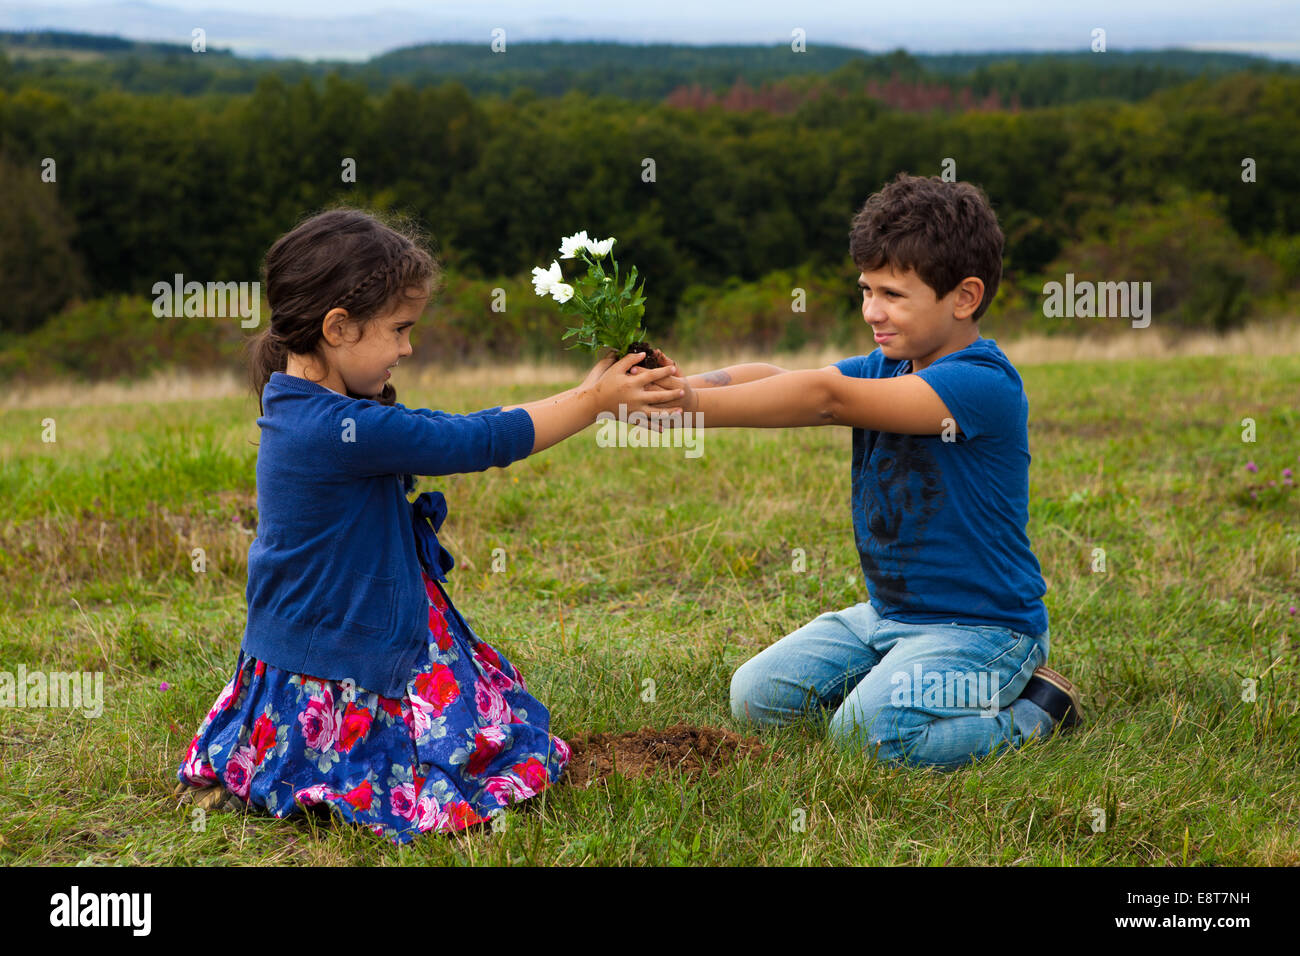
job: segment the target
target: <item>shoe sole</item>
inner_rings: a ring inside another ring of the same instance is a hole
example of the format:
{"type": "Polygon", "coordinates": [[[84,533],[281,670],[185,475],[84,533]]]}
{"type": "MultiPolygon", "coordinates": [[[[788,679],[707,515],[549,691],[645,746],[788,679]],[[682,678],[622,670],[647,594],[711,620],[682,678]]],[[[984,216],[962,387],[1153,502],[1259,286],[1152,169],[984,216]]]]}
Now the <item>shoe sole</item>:
{"type": "Polygon", "coordinates": [[[1064,715],[1056,724],[1063,733],[1081,726],[1083,722],[1080,696],[1075,685],[1059,673],[1045,666],[1041,666],[1034,671],[1030,681],[1037,679],[1066,697],[1069,703],[1064,715]]]}

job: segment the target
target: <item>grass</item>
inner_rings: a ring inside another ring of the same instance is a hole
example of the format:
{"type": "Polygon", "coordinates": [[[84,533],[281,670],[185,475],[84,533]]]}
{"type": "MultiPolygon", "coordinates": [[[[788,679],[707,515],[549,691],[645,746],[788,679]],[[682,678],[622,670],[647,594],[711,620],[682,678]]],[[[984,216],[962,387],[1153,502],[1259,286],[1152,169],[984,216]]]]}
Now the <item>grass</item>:
{"type": "MultiPolygon", "coordinates": [[[[400,850],[363,830],[244,814],[210,813],[203,829],[169,797],[182,752],[231,673],[243,628],[246,551],[255,525],[256,402],[218,389],[196,400],[28,404],[0,411],[0,492],[9,506],[0,530],[0,670],[103,671],[105,695],[102,717],[56,708],[0,708],[0,860],[7,864],[843,864],[1294,865],[1300,863],[1296,638],[1300,544],[1295,487],[1282,485],[1281,469],[1300,470],[1300,355],[1257,354],[1022,365],[1030,405],[1031,485],[1029,536],[1047,579],[1053,665],[1082,685],[1088,725],[1078,734],[1003,753],[955,774],[894,767],[830,746],[814,723],[767,734],[780,759],[734,766],[712,779],[615,782],[605,791],[556,788],[509,817],[504,832],[424,838],[400,850]],[[1241,442],[1244,417],[1256,420],[1256,443],[1241,442]],[[194,547],[205,549],[207,571],[190,569],[194,547]],[[57,442],[41,442],[45,418],[54,419],[57,442]],[[1105,549],[1105,572],[1094,571],[1094,548],[1105,549]],[[1244,680],[1254,679],[1255,700],[1243,700],[1244,680]]],[[[838,429],[707,431],[701,457],[688,459],[680,448],[600,449],[594,429],[508,469],[420,482],[445,492],[451,509],[442,539],[457,558],[451,595],[481,636],[505,650],[549,709],[557,735],[687,722],[729,727],[729,676],[741,662],[823,611],[866,600],[847,514],[850,432],[838,429]],[[493,548],[505,549],[506,572],[491,572],[493,548]],[[807,572],[792,572],[793,549],[805,549],[807,572]],[[647,677],[657,685],[653,703],[641,700],[647,677]]],[[[402,403],[463,411],[538,397],[574,378],[518,370],[495,386],[487,375],[444,376],[396,377],[402,403]]]]}

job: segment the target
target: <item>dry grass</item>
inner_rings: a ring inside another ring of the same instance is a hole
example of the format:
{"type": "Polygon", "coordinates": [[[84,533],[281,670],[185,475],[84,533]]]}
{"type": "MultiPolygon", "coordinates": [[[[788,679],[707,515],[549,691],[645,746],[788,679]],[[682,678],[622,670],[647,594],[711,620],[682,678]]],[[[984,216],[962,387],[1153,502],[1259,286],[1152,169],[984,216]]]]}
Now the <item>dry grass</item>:
{"type": "MultiPolygon", "coordinates": [[[[1159,359],[1187,356],[1300,354],[1300,320],[1256,322],[1223,336],[1206,333],[1181,334],[1164,329],[1133,330],[1103,338],[1030,335],[1003,342],[993,330],[984,330],[985,337],[993,338],[1017,367],[1073,361],[1159,359]]],[[[169,371],[135,383],[108,381],[91,384],[61,381],[5,395],[0,401],[0,409],[97,406],[133,403],[164,403],[208,400],[250,395],[243,369],[206,372],[169,371]]],[[[522,385],[547,385],[575,381],[584,371],[578,364],[559,362],[520,362],[507,365],[478,364],[451,369],[412,360],[393,379],[398,390],[436,391],[446,387],[476,387],[522,385]]],[[[766,361],[790,368],[817,368],[831,363],[849,354],[842,349],[822,347],[787,353],[765,353],[745,348],[719,353],[697,353],[673,358],[691,361],[688,371],[695,372],[746,362],[766,361]]]]}
{"type": "Polygon", "coordinates": [[[1258,322],[1224,335],[1205,333],[1180,333],[1166,329],[1135,329],[1103,339],[1054,337],[1031,335],[1000,345],[1014,365],[1033,365],[1067,361],[1154,359],[1193,356],[1245,355],[1279,355],[1300,353],[1300,322],[1258,322]]]}

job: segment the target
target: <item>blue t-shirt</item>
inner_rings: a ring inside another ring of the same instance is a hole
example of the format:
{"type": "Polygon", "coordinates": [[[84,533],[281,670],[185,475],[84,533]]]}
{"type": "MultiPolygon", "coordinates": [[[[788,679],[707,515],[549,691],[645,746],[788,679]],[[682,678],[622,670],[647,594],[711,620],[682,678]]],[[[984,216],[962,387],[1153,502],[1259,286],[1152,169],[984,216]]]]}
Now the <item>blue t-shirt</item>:
{"type": "MultiPolygon", "coordinates": [[[[1044,597],[1046,586],[1025,530],[1028,522],[1028,402],[1020,376],[993,339],[979,338],[969,346],[944,356],[916,374],[934,389],[953,415],[958,430],[953,441],[941,435],[910,435],[853,428],[851,501],[855,537],[873,608],[883,617],[910,624],[949,623],[1001,626],[1036,636],[1049,629],[1044,597]]],[[[911,373],[911,360],[888,359],[878,347],[874,352],[834,363],[843,375],[860,378],[889,378],[911,373]]]]}

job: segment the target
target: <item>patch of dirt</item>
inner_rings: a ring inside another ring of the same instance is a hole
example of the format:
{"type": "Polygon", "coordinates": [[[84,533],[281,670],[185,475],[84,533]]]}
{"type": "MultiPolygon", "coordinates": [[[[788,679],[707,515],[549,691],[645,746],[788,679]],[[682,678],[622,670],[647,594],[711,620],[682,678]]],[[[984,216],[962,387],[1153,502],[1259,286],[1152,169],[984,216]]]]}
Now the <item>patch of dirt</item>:
{"type": "Polygon", "coordinates": [[[659,770],[668,769],[694,776],[705,770],[712,775],[726,765],[735,763],[744,758],[769,759],[780,755],[778,751],[771,751],[755,737],[744,737],[724,729],[679,724],[663,729],[643,727],[639,730],[619,733],[585,733],[566,739],[573,753],[561,781],[583,789],[596,782],[603,782],[615,772],[629,779],[643,778],[659,770]]]}

